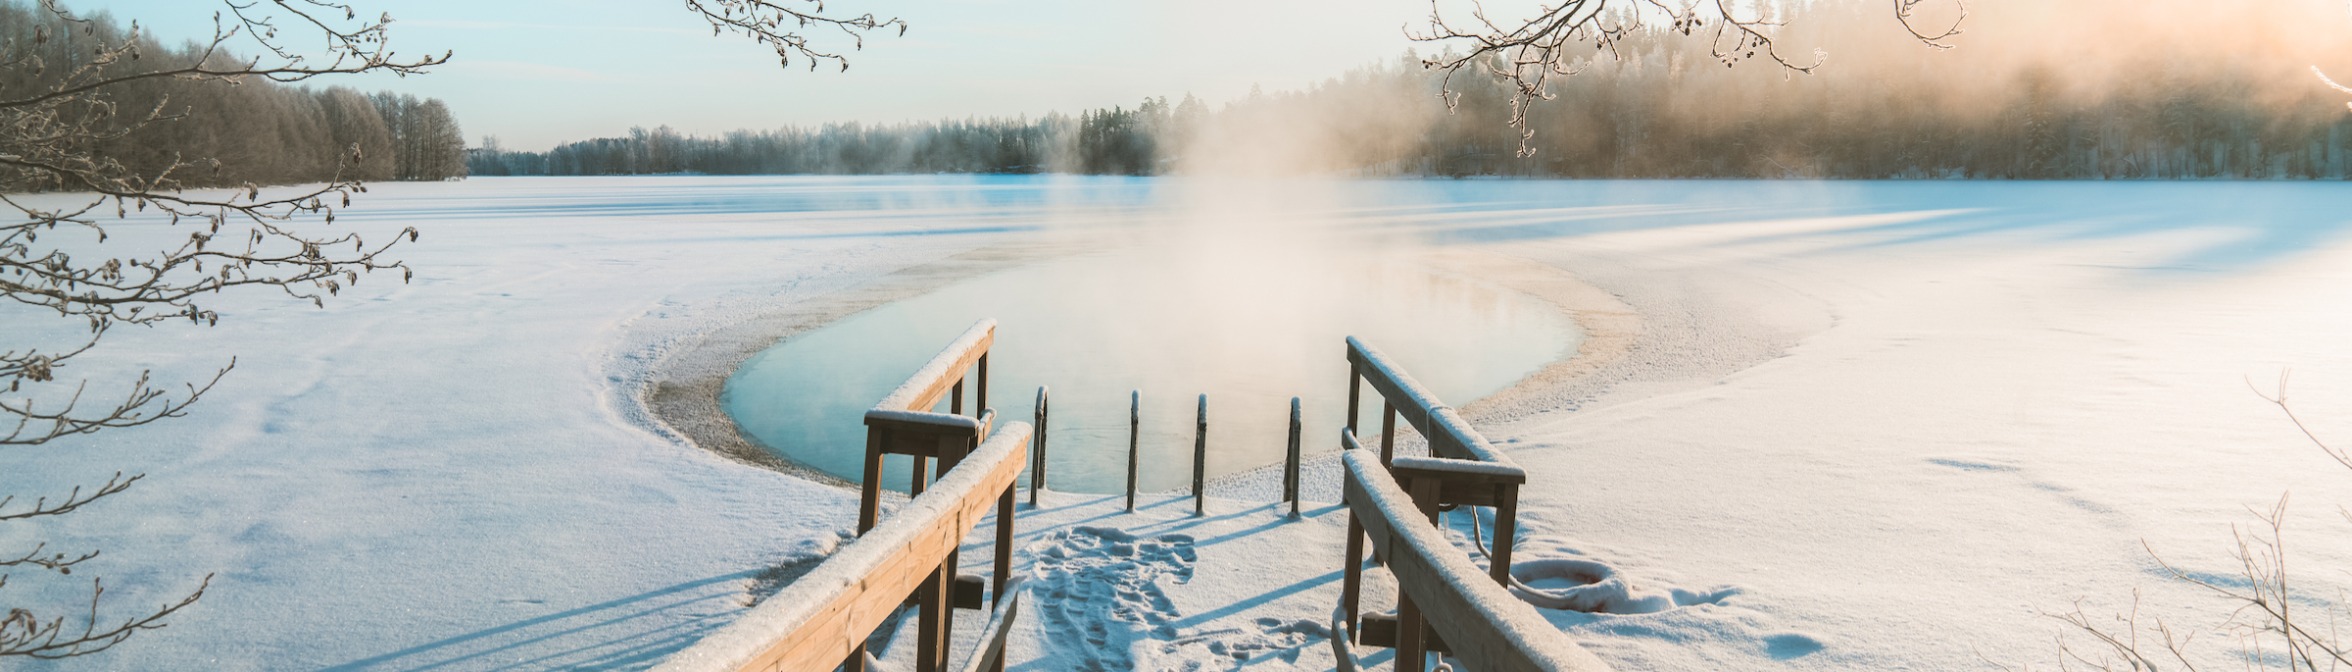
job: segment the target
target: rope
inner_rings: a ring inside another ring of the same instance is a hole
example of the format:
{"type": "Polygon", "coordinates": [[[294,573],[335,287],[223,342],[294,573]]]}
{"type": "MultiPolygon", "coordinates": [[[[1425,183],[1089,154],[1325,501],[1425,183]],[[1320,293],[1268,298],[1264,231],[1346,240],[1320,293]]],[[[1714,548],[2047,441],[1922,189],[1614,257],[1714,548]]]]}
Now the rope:
{"type": "MultiPolygon", "coordinates": [[[[1472,532],[1470,536],[1474,547],[1491,565],[1494,560],[1483,530],[1481,519],[1478,515],[1478,507],[1468,507],[1468,513],[1472,523],[1472,532]]],[[[1556,597],[1552,592],[1523,583],[1513,574],[1506,572],[1505,577],[1510,587],[1536,595],[1548,597],[1556,597]]],[[[1522,601],[1529,601],[1522,597],[1522,601]]]]}

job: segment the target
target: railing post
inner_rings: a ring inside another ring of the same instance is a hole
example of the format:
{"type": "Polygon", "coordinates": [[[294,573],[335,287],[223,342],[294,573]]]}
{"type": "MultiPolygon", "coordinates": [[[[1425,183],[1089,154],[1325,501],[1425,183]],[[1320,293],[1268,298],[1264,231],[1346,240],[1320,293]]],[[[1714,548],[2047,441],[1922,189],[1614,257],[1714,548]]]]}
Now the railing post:
{"type": "Polygon", "coordinates": [[[1383,403],[1383,416],[1381,440],[1381,460],[1384,467],[1393,463],[1396,421],[1398,416],[1393,402],[1389,401],[1384,398],[1383,403]]]}
{"type": "Polygon", "coordinates": [[[1048,388],[1040,385],[1035,402],[1035,426],[1033,460],[1030,482],[1029,504],[1034,507],[1038,501],[1038,491],[1045,487],[1047,464],[1046,458],[1047,442],[1047,430],[1049,415],[1049,401],[1048,388]]]}
{"type": "Polygon", "coordinates": [[[1490,553],[1491,573],[1498,583],[1507,589],[1511,586],[1510,573],[1513,546],[1515,542],[1518,486],[1509,484],[1496,485],[1494,530],[1490,553]]]}
{"type": "MultiPolygon", "coordinates": [[[[1358,619],[1362,579],[1365,533],[1362,522],[1355,513],[1355,506],[1348,506],[1348,521],[1346,535],[1346,557],[1343,569],[1342,608],[1346,631],[1336,635],[1354,641],[1358,629],[1358,619]]],[[[1353,470],[1343,468],[1343,501],[1361,486],[1353,482],[1357,479],[1353,470]]]]}
{"type": "Polygon", "coordinates": [[[1350,366],[1348,389],[1347,410],[1344,426],[1351,434],[1356,427],[1359,417],[1359,410],[1361,379],[1360,370],[1355,362],[1351,348],[1349,360],[1350,366]]]}
{"type": "MultiPolygon", "coordinates": [[[[1399,671],[1423,672],[1426,668],[1427,643],[1425,636],[1427,627],[1420,613],[1400,582],[1397,601],[1396,658],[1394,668],[1399,671]]],[[[1417,478],[1402,482],[1412,502],[1426,520],[1434,526],[1439,520],[1439,497],[1441,484],[1436,478],[1417,478]]]]}
{"type": "Polygon", "coordinates": [[[1135,509],[1135,502],[1138,485],[1139,434],[1140,420],[1140,390],[1131,390],[1130,442],[1127,457],[1126,488],[1126,510],[1132,513],[1135,509]]]}
{"type": "Polygon", "coordinates": [[[1284,496],[1291,506],[1291,514],[1294,518],[1300,515],[1301,431],[1301,399],[1294,396],[1291,400],[1288,432],[1287,455],[1284,476],[1284,496]]]}
{"type": "Polygon", "coordinates": [[[1196,502],[1196,516],[1205,515],[1205,480],[1206,450],[1205,437],[1208,424],[1206,413],[1207,394],[1201,394],[1199,398],[1196,431],[1196,442],[1194,454],[1193,477],[1193,486],[1196,502]]]}
{"type": "Polygon", "coordinates": [[[1006,597],[1005,591],[1012,569],[1012,548],[1014,540],[1015,505],[1015,489],[1009,485],[999,499],[997,515],[997,524],[994,553],[994,569],[991,586],[992,608],[1000,606],[1006,597]]]}

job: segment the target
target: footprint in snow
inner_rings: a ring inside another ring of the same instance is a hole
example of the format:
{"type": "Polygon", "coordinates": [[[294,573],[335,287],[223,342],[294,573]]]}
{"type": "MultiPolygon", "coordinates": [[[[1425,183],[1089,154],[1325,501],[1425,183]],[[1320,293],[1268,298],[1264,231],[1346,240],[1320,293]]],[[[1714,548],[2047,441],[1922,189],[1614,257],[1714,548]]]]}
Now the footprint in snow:
{"type": "Polygon", "coordinates": [[[1034,596],[1049,650],[1075,670],[1177,670],[1236,669],[1240,663],[1268,654],[1294,660],[1307,644],[1330,637],[1327,628],[1311,620],[1287,621],[1262,617],[1248,627],[1183,633],[1174,624],[1180,616],[1164,586],[1189,582],[1198,558],[1192,536],[1177,534],[1143,537],[1112,528],[1078,527],[1055,533],[1029,546],[1034,596]]]}
{"type": "Polygon", "coordinates": [[[1134,670],[1133,647],[1144,639],[1173,639],[1176,610],[1161,583],[1163,579],[1179,584],[1191,580],[1196,554],[1191,536],[1163,535],[1146,539],[1112,528],[1078,527],[1051,535],[1031,545],[1033,588],[1050,648],[1080,670],[1134,670]]]}

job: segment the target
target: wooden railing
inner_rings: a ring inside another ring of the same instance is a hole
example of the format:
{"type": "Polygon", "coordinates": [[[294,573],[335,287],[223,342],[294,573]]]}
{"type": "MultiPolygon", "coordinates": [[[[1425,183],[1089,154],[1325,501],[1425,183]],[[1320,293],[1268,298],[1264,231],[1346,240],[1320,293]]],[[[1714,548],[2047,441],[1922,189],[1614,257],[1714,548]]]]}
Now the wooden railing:
{"type": "Polygon", "coordinates": [[[1008,601],[1016,485],[1029,455],[1032,426],[1014,422],[992,432],[994,413],[987,408],[988,352],[993,343],[995,322],[983,319],[864,415],[868,434],[858,526],[861,537],[734,623],[665,661],[659,669],[672,672],[866,670],[865,642],[878,627],[911,600],[917,606],[917,672],[945,670],[955,607],[983,608],[980,580],[956,576],[958,546],[995,506],[996,520],[991,600],[996,603],[995,636],[982,637],[1000,656],[976,656],[973,661],[1001,671],[1002,634],[1017,610],[1008,601]],[[879,519],[882,462],[886,453],[912,457],[911,500],[885,521],[879,519]],[[965,378],[976,372],[974,416],[963,416],[965,378]],[[949,414],[930,411],[944,398],[950,400],[949,414]]]}
{"type": "Polygon", "coordinates": [[[1350,512],[1336,646],[1342,669],[1353,670],[1354,660],[1348,642],[1396,648],[1397,670],[1424,670],[1427,651],[1447,652],[1476,670],[1604,670],[1608,669],[1508,592],[1519,488],[1528,481],[1524,469],[1498,451],[1454,411],[1377,350],[1351,336],[1347,353],[1351,368],[1346,423],[1341,436],[1346,468],[1345,499],[1350,512]],[[1496,509],[1487,577],[1435,527],[1440,508],[1487,506],[1496,509]],[[1395,617],[1360,616],[1363,561],[1367,538],[1376,558],[1394,574],[1400,587],[1395,617]],[[1356,435],[1363,385],[1369,384],[1383,400],[1378,458],[1371,457],[1356,435]],[[1395,456],[1396,424],[1400,417],[1427,441],[1431,457],[1395,456]]]}
{"type": "MultiPolygon", "coordinates": [[[[1435,527],[1437,481],[1419,478],[1408,490],[1364,450],[1342,455],[1346,471],[1345,498],[1350,511],[1352,533],[1369,537],[1373,550],[1395,577],[1399,587],[1396,636],[1396,670],[1421,671],[1425,666],[1424,621],[1450,655],[1477,672],[1504,671],[1608,672],[1608,666],[1571,640],[1528,605],[1488,578],[1435,527]]],[[[1342,670],[1356,670],[1352,655],[1342,645],[1339,662],[1342,670]]],[[[1351,571],[1360,567],[1360,557],[1350,564],[1351,571]]]]}

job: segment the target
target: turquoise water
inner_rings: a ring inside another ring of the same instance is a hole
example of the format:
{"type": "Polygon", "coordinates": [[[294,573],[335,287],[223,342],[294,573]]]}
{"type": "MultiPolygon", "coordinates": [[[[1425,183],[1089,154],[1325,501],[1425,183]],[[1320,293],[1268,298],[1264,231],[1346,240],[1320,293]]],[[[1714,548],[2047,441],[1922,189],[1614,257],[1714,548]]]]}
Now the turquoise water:
{"type": "MultiPolygon", "coordinates": [[[[1118,492],[1124,486],[1130,390],[1142,390],[1141,487],[1149,492],[1189,487],[1197,395],[1209,394],[1208,472],[1213,477],[1282,461],[1286,447],[1289,398],[1303,397],[1305,452],[1334,451],[1345,402],[1345,336],[1360,335],[1392,355],[1443,398],[1457,405],[1500,391],[1541,366],[1572,353],[1580,337],[1571,319],[1537,299],[1471,278],[1435,273],[1407,257],[1303,255],[1258,247],[1141,245],[1130,249],[1055,260],[988,275],[859,314],[784,342],[752,358],[730,379],[722,401],[744,432],[786,457],[854,481],[860,478],[864,440],[862,413],[980,317],[1001,321],[991,361],[990,403],[1004,421],[1032,421],[1037,386],[1051,387],[1049,485],[1065,492],[1118,492]]],[[[891,487],[903,487],[906,466],[886,465],[891,487]]]]}

